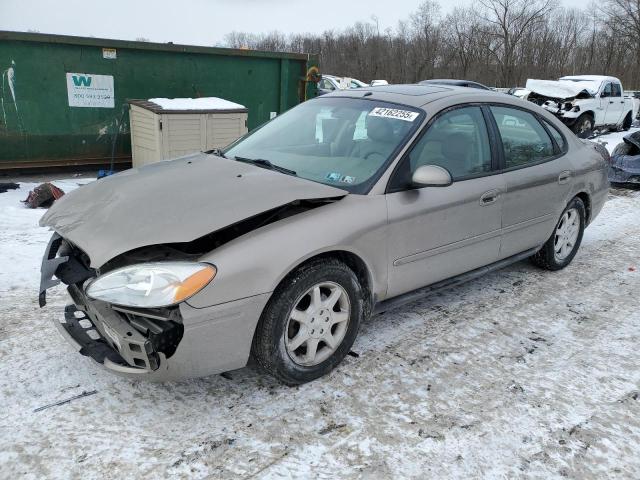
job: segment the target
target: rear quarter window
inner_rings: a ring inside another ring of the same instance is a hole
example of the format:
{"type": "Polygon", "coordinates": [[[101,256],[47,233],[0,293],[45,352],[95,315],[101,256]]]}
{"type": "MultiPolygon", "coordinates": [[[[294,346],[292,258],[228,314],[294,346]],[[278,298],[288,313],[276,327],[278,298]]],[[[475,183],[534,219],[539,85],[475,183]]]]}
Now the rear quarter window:
{"type": "Polygon", "coordinates": [[[545,125],[556,143],[556,144],[561,152],[566,152],[566,142],[564,137],[557,128],[553,126],[549,121],[543,120],[545,125]]]}

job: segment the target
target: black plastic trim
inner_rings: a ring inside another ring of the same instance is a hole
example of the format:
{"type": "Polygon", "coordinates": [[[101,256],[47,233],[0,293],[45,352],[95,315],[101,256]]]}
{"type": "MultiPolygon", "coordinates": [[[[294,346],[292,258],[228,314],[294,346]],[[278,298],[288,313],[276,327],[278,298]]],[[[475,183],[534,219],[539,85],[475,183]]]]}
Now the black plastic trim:
{"type": "Polygon", "coordinates": [[[491,272],[498,270],[529,257],[537,252],[540,248],[534,248],[485,266],[470,271],[400,295],[377,303],[374,307],[373,313],[375,314],[419,300],[430,294],[443,289],[453,287],[477,278],[491,272]]]}

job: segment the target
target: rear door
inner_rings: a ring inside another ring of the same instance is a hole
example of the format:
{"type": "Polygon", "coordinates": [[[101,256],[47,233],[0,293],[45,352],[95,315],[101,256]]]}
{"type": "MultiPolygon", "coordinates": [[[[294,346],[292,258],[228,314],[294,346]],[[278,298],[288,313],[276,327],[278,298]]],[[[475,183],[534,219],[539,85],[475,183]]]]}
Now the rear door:
{"type": "Polygon", "coordinates": [[[503,149],[502,168],[506,191],[504,195],[502,211],[502,241],[500,251],[500,258],[506,258],[541,245],[549,238],[564,206],[573,177],[573,171],[565,156],[566,147],[563,135],[548,122],[538,117],[529,111],[515,107],[494,105],[490,107],[503,149]]]}
{"type": "Polygon", "coordinates": [[[611,82],[611,95],[608,100],[606,115],[606,124],[617,124],[622,122],[622,117],[624,110],[624,102],[621,85],[617,82],[611,82]]]}
{"type": "Polygon", "coordinates": [[[494,155],[482,109],[478,106],[465,106],[444,111],[435,118],[422,136],[399,164],[390,182],[386,196],[389,222],[388,242],[389,260],[389,296],[395,296],[494,262],[498,258],[504,185],[501,175],[497,174],[494,155]],[[438,165],[448,169],[454,182],[448,187],[428,187],[413,189],[409,183],[413,172],[421,165],[438,165]]]}

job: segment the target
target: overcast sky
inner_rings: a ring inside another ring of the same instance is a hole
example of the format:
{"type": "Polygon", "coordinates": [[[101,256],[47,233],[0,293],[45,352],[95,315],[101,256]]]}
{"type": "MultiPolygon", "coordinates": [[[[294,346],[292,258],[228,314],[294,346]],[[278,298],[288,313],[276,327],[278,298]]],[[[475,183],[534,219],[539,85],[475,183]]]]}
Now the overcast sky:
{"type": "MultiPolygon", "coordinates": [[[[419,6],[420,0],[331,0],[327,1],[291,0],[0,0],[0,30],[26,31],[35,29],[39,32],[132,40],[142,36],[152,41],[202,45],[212,45],[221,43],[225,35],[231,31],[262,32],[277,30],[288,33],[319,32],[331,29],[342,29],[358,21],[368,21],[374,15],[378,18],[381,29],[396,26],[398,21],[407,18],[419,6]]],[[[471,0],[439,0],[444,12],[458,5],[468,4],[471,0]]],[[[579,0],[561,0],[564,5],[579,6],[585,2],[579,0]]]]}

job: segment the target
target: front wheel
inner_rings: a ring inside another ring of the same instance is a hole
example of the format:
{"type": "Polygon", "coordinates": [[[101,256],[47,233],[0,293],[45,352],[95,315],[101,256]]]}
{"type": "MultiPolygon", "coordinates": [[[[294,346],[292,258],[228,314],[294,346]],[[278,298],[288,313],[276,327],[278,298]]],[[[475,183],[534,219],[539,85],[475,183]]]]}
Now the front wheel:
{"type": "Polygon", "coordinates": [[[583,201],[576,196],[568,205],[563,212],[552,235],[540,250],[531,257],[532,262],[539,267],[549,270],[559,270],[564,268],[571,263],[577,252],[581,243],[585,226],[586,214],[586,210],[583,201]]]}
{"type": "Polygon", "coordinates": [[[571,128],[574,133],[580,138],[588,138],[592,134],[594,126],[594,121],[590,114],[584,113],[579,116],[571,128]]]}
{"type": "Polygon", "coordinates": [[[290,385],[301,384],[315,379],[328,373],[343,360],[355,340],[364,312],[364,296],[356,275],[348,266],[334,259],[325,259],[310,262],[291,274],[274,293],[262,315],[254,336],[252,351],[254,357],[261,368],[284,383],[290,385]]]}

